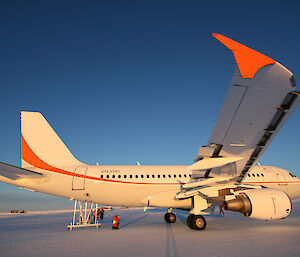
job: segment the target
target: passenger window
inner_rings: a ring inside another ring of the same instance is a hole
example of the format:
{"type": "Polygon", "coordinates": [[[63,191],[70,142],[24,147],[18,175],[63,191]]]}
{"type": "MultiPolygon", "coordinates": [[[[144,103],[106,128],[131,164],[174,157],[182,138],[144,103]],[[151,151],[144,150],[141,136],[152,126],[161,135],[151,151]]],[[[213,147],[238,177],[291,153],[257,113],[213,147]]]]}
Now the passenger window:
{"type": "Polygon", "coordinates": [[[103,178],[103,175],[99,176],[102,178],[103,178]]]}
{"type": "Polygon", "coordinates": [[[176,178],[176,174],[174,174],[174,178],[176,178]]]}
{"type": "Polygon", "coordinates": [[[118,175],[118,178],[121,178],[121,175],[118,175]]]}
{"type": "Polygon", "coordinates": [[[256,175],[259,177],[259,174],[256,175]]]}
{"type": "Polygon", "coordinates": [[[184,175],[185,179],[187,176],[185,173],[184,175]]]}
{"type": "Polygon", "coordinates": [[[190,177],[193,175],[189,174],[189,178],[190,177]]]}
{"type": "Polygon", "coordinates": [[[107,175],[106,178],[109,178],[109,175],[107,175]]]}
{"type": "Polygon", "coordinates": [[[171,178],[171,175],[169,173],[168,177],[171,178]]]}
{"type": "Polygon", "coordinates": [[[183,177],[180,175],[182,174],[177,175],[179,176],[179,178],[183,177]]]}
{"type": "Polygon", "coordinates": [[[255,177],[255,174],[252,174],[253,177],[255,177]]]}
{"type": "Polygon", "coordinates": [[[163,174],[163,178],[167,177],[165,176],[167,175],[163,174]]]}
{"type": "Polygon", "coordinates": [[[249,175],[248,173],[248,177],[251,177],[250,173],[249,175]]]}
{"type": "Polygon", "coordinates": [[[160,175],[157,175],[158,178],[160,178],[160,175]]]}
{"type": "Polygon", "coordinates": [[[125,180],[127,177],[127,175],[124,175],[125,180]]]}
{"type": "Polygon", "coordinates": [[[264,177],[264,174],[261,174],[262,177],[264,177]]]}
{"type": "Polygon", "coordinates": [[[112,175],[112,178],[115,178],[115,175],[112,175]]]}
{"type": "Polygon", "coordinates": [[[145,175],[141,175],[141,178],[145,177],[143,176],[145,175]]]}
{"type": "Polygon", "coordinates": [[[152,178],[155,178],[155,175],[152,175],[152,178]]]}
{"type": "Polygon", "coordinates": [[[137,178],[138,178],[138,175],[134,176],[137,178]]]}
{"type": "Polygon", "coordinates": [[[131,178],[134,176],[130,175],[130,179],[131,178]]]}

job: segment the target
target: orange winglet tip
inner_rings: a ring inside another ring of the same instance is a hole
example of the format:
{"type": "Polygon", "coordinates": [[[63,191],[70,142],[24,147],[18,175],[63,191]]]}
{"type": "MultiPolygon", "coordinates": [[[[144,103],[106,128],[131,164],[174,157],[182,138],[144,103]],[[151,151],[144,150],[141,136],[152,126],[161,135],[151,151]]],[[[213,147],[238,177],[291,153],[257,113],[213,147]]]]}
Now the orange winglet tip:
{"type": "Polygon", "coordinates": [[[276,63],[276,61],[267,56],[237,42],[231,39],[220,34],[213,33],[212,35],[218,40],[222,43],[233,52],[235,59],[241,75],[244,78],[253,78],[257,71],[264,66],[276,63]]]}

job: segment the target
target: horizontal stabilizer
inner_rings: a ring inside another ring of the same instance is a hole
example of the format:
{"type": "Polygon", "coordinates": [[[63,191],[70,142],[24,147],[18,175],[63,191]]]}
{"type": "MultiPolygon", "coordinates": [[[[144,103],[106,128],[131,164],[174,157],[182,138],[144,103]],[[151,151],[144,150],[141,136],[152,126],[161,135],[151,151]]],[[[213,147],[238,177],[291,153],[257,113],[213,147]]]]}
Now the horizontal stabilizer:
{"type": "Polygon", "coordinates": [[[244,157],[238,156],[226,156],[224,157],[215,157],[203,159],[199,161],[188,167],[188,170],[192,171],[203,170],[219,167],[231,163],[244,159],[244,157]]]}
{"type": "Polygon", "coordinates": [[[15,166],[0,162],[0,175],[10,179],[15,180],[27,178],[32,179],[41,179],[44,175],[41,173],[21,168],[15,166]]]}

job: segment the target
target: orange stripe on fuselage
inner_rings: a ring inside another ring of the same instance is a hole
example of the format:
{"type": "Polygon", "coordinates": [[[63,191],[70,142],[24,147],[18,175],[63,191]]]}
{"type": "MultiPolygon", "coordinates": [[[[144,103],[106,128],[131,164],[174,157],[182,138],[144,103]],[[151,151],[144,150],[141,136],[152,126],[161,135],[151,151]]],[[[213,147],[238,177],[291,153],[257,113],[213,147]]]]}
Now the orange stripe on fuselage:
{"type": "Polygon", "coordinates": [[[21,151],[22,159],[31,165],[37,168],[54,172],[66,175],[79,177],[82,178],[95,180],[109,182],[113,182],[130,184],[149,185],[176,185],[185,184],[183,183],[145,183],[137,182],[121,181],[105,179],[98,178],[96,177],[88,176],[71,172],[54,167],[46,163],[39,158],[28,145],[24,138],[22,134],[21,135],[21,151]]]}

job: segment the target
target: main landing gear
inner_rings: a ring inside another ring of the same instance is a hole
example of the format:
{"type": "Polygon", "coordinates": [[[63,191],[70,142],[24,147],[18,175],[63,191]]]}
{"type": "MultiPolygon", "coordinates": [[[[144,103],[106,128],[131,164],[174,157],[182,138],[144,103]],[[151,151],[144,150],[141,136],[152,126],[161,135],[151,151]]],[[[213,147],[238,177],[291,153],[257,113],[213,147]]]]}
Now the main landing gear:
{"type": "Polygon", "coordinates": [[[206,227],[206,222],[205,218],[201,215],[196,215],[192,214],[188,216],[187,220],[187,224],[191,229],[200,230],[204,230],[206,227]]]}
{"type": "MultiPolygon", "coordinates": [[[[205,218],[201,215],[196,215],[192,214],[188,216],[187,220],[187,224],[191,229],[198,230],[204,230],[206,227],[206,222],[205,218]]],[[[167,223],[175,223],[176,221],[176,216],[172,211],[172,209],[169,209],[167,213],[166,212],[164,218],[167,223]]]]}

